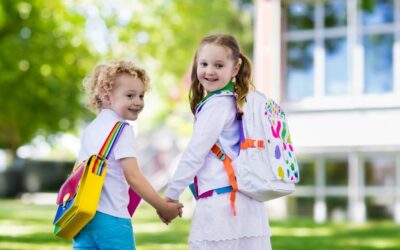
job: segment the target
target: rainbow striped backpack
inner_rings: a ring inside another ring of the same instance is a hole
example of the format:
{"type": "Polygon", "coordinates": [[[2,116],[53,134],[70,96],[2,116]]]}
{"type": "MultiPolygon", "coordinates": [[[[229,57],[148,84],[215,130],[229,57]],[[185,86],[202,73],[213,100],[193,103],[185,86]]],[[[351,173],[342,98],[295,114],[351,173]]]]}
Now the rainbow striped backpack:
{"type": "MultiPolygon", "coordinates": [[[[127,123],[121,122],[117,122],[112,129],[100,150],[98,154],[91,155],[88,159],[76,165],[71,174],[61,187],[59,191],[56,203],[58,205],[56,214],[53,223],[55,227],[54,234],[59,237],[70,240],[93,218],[96,212],[107,170],[107,160],[111,153],[113,148],[127,123]]],[[[131,217],[141,200],[139,195],[130,188],[126,191],[129,196],[129,204],[127,209],[131,217]]]]}
{"type": "Polygon", "coordinates": [[[273,100],[266,97],[261,93],[257,91],[250,91],[246,97],[246,101],[240,113],[242,113],[240,120],[240,155],[231,163],[234,167],[239,191],[254,199],[263,202],[293,193],[295,190],[295,184],[299,182],[299,167],[294,153],[293,146],[289,132],[285,113],[273,100]]]}

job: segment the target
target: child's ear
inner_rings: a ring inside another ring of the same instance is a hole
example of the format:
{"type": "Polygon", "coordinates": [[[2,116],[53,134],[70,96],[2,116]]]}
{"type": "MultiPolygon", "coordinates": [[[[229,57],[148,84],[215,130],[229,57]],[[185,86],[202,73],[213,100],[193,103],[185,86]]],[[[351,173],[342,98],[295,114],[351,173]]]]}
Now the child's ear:
{"type": "Polygon", "coordinates": [[[109,93],[106,93],[102,95],[101,98],[102,102],[104,107],[109,107],[111,104],[111,98],[109,93]]]}
{"type": "Polygon", "coordinates": [[[240,69],[241,64],[239,63],[238,63],[234,66],[233,73],[232,77],[236,77],[240,69]]]}

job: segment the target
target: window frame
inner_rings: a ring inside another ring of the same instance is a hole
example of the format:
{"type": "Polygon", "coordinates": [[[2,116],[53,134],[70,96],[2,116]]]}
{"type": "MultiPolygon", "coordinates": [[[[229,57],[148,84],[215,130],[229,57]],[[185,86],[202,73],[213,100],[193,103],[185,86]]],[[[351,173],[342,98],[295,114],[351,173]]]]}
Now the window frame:
{"type": "MultiPolygon", "coordinates": [[[[400,1],[394,0],[394,23],[364,26],[362,22],[362,11],[358,7],[361,0],[347,0],[347,26],[330,28],[324,28],[324,5],[329,0],[318,0],[314,1],[304,0],[298,0],[298,2],[314,3],[315,17],[314,29],[308,30],[288,31],[284,26],[282,37],[283,49],[289,42],[304,41],[314,41],[314,46],[313,65],[314,69],[313,84],[314,93],[300,100],[287,100],[287,66],[283,68],[282,88],[284,91],[281,96],[283,102],[287,109],[297,111],[321,109],[331,109],[335,110],[361,108],[380,107],[400,107],[400,70],[395,70],[400,68],[400,1]],[[392,91],[387,93],[364,93],[364,62],[363,39],[364,35],[379,34],[389,34],[394,34],[393,55],[393,83],[392,91]],[[324,43],[326,38],[345,38],[347,42],[348,72],[349,93],[343,95],[331,96],[327,95],[325,89],[325,52],[324,43]]],[[[284,62],[287,62],[287,58],[283,58],[284,62]]],[[[286,50],[282,55],[286,55],[286,50]]]]}

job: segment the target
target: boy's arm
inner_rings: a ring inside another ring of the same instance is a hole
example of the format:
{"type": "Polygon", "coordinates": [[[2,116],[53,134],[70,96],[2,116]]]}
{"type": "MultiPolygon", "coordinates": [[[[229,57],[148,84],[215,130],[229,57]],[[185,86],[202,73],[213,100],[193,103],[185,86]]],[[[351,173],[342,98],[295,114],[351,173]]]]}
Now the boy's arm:
{"type": "Polygon", "coordinates": [[[132,157],[128,157],[120,160],[124,173],[126,179],[131,188],[136,192],[147,202],[152,206],[167,220],[171,220],[177,216],[180,212],[180,209],[184,206],[179,203],[171,203],[167,202],[163,199],[160,196],[154,189],[141,172],[138,166],[136,158],[132,157]]]}

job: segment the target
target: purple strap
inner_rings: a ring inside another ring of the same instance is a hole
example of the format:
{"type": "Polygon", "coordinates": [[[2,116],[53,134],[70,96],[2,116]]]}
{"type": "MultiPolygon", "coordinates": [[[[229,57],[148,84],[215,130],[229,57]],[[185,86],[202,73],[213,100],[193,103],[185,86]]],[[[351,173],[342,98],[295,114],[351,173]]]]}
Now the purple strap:
{"type": "Polygon", "coordinates": [[[237,114],[237,119],[239,122],[239,128],[240,142],[243,143],[245,141],[244,130],[242,117],[238,112],[237,114]]]}
{"type": "Polygon", "coordinates": [[[129,189],[129,203],[127,208],[128,208],[129,213],[131,217],[138,206],[141,200],[141,197],[134,191],[130,188],[129,189]]]}
{"type": "Polygon", "coordinates": [[[194,185],[195,193],[198,198],[199,199],[206,198],[212,196],[212,195],[214,191],[215,190],[210,190],[206,192],[201,194],[202,195],[199,195],[198,190],[198,186],[197,177],[195,177],[194,180],[194,185]]]}

